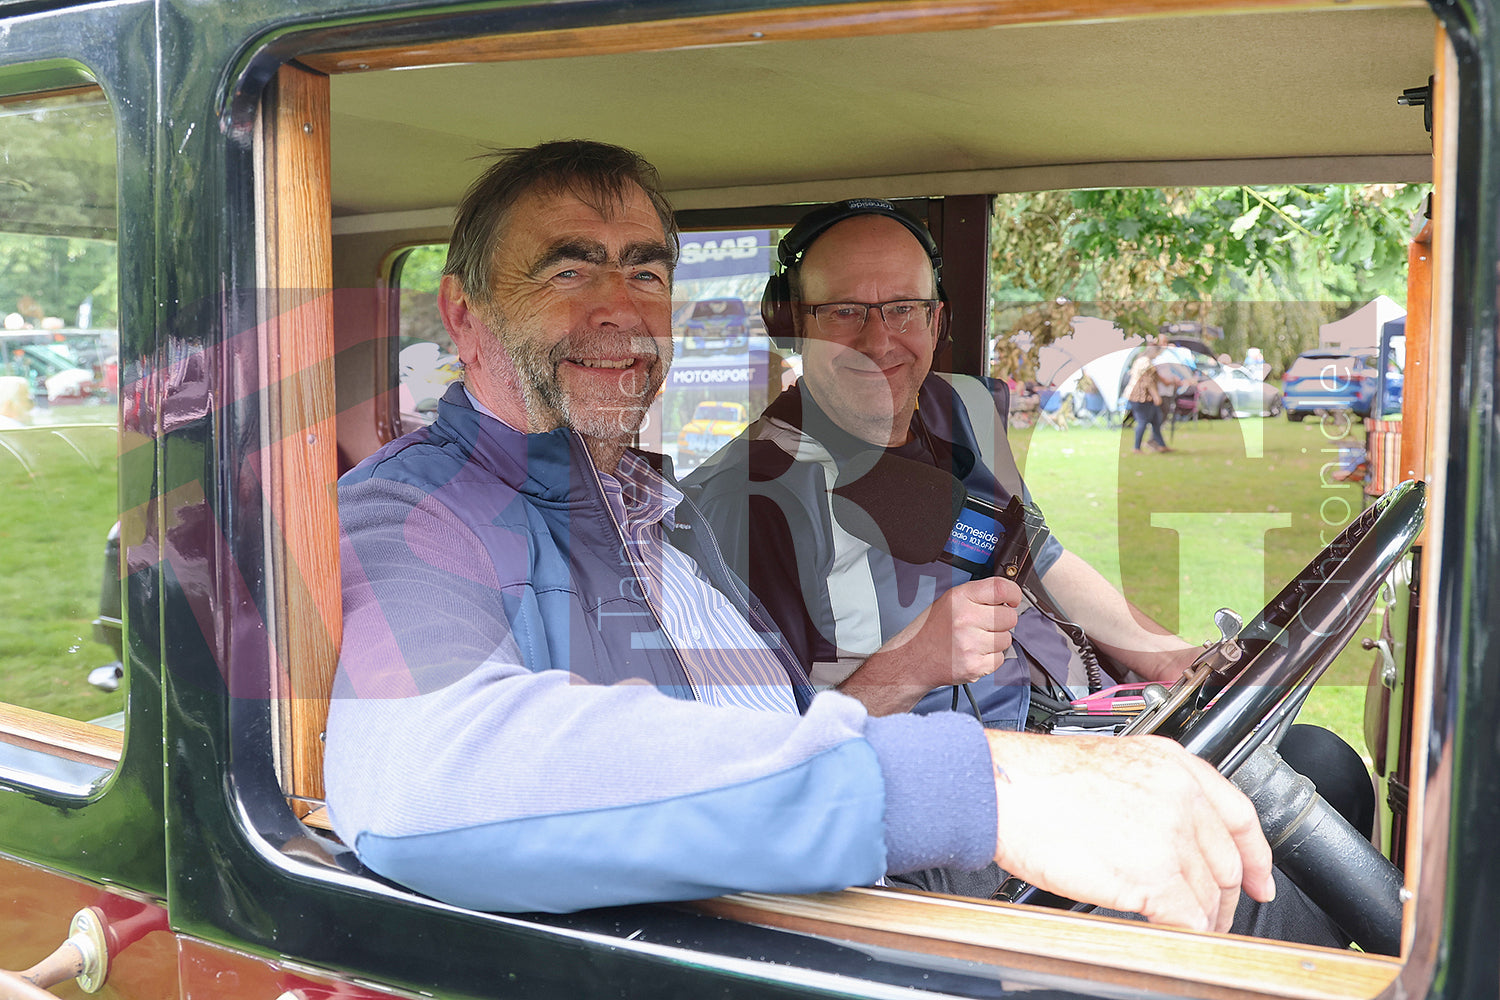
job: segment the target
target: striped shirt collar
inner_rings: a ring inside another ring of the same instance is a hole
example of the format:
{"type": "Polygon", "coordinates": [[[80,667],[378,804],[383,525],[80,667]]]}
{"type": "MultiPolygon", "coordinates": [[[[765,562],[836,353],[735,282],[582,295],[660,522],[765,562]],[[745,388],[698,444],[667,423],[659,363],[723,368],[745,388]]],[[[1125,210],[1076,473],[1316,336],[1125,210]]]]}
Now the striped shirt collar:
{"type": "MultiPolygon", "coordinates": [[[[648,523],[660,521],[669,529],[676,529],[675,509],[684,498],[683,494],[661,476],[646,460],[628,450],[623,453],[614,474],[598,470],[608,501],[619,520],[648,523]]],[[[473,409],[523,434],[482,403],[465,384],[464,391],[473,409]]]]}
{"type": "Polygon", "coordinates": [[[606,496],[613,507],[618,496],[619,507],[614,511],[623,520],[648,523],[660,521],[669,529],[676,528],[675,510],[684,498],[683,494],[659,474],[645,459],[630,451],[625,451],[613,475],[600,471],[600,477],[605,487],[606,496]]]}

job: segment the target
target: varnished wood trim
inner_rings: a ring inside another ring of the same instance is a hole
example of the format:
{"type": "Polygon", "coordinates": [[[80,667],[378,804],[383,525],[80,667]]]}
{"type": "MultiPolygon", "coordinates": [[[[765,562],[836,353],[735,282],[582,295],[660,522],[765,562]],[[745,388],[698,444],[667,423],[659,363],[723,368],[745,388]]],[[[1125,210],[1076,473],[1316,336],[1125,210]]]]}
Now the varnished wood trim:
{"type": "Polygon", "coordinates": [[[443,64],[571,57],[668,50],[691,47],[829,38],[845,38],[922,31],[970,30],[1013,25],[1117,19],[1150,16],[1316,9],[1425,6],[1414,0],[1375,0],[1358,4],[1264,0],[1086,0],[1062,5],[1053,0],[876,0],[860,3],[687,17],[659,21],[537,31],[455,39],[422,45],[300,55],[298,61],[328,74],[443,64]]]}
{"type": "Polygon", "coordinates": [[[1431,311],[1432,225],[1429,221],[1408,246],[1408,264],[1405,372],[1403,382],[1402,417],[1398,480],[1421,478],[1426,467],[1426,419],[1429,395],[1427,377],[1431,330],[1431,311]]]}
{"type": "MultiPolygon", "coordinates": [[[[1436,217],[1427,223],[1409,246],[1406,333],[1406,369],[1404,375],[1399,478],[1422,478],[1427,471],[1429,399],[1434,398],[1430,363],[1434,322],[1433,278],[1436,217]]],[[[1447,91],[1447,75],[1444,69],[1448,56],[1446,34],[1438,24],[1435,46],[1433,83],[1428,98],[1434,133],[1434,179],[1443,177],[1444,137],[1451,132],[1443,114],[1447,91]]],[[[1434,193],[1434,216],[1437,211],[1440,194],[1434,193]]]]}
{"type": "Polygon", "coordinates": [[[334,344],[332,299],[330,102],[328,77],[289,65],[281,67],[264,109],[265,214],[267,294],[266,375],[271,394],[269,501],[272,513],[277,616],[278,759],[286,789],[293,795],[322,798],[322,741],[341,631],[341,598],[337,540],[334,344]]]}
{"type": "Polygon", "coordinates": [[[124,734],[119,730],[61,717],[15,705],[0,705],[0,741],[77,762],[108,769],[117,766],[123,752],[124,734]]]}
{"type": "Polygon", "coordinates": [[[943,956],[1047,974],[1107,980],[1123,987],[1216,1000],[1253,996],[1329,1000],[1377,996],[1392,983],[1401,967],[1392,959],[1256,939],[1188,932],[1102,917],[1082,917],[1045,909],[886,889],[853,889],[838,893],[803,896],[743,894],[690,904],[694,910],[741,921],[860,943],[943,956]]]}
{"type": "MultiPolygon", "coordinates": [[[[302,822],[308,826],[332,833],[331,823],[326,806],[318,805],[301,817],[302,822]]],[[[311,803],[296,803],[302,806],[311,806],[311,803]]]]}
{"type": "MultiPolygon", "coordinates": [[[[1405,910],[1403,953],[1408,959],[1395,995],[1412,997],[1429,995],[1447,935],[1445,923],[1450,914],[1445,892],[1450,879],[1452,824],[1460,820],[1451,809],[1455,743],[1450,730],[1445,739],[1433,740],[1433,719],[1446,713],[1448,708],[1433,701],[1454,696],[1453,691],[1439,691],[1439,685],[1453,667],[1440,661],[1443,608],[1464,605],[1462,569],[1445,563],[1445,500],[1452,419],[1465,417],[1441,405],[1428,408],[1424,441],[1429,462],[1423,473],[1429,487],[1424,538],[1437,540],[1423,547],[1418,618],[1408,642],[1418,643],[1414,685],[1404,693],[1412,702],[1409,812],[1407,818],[1406,879],[1412,893],[1405,910]]],[[[1454,222],[1459,210],[1456,200],[1459,60],[1441,27],[1437,35],[1433,99],[1435,196],[1432,222],[1431,333],[1428,341],[1426,383],[1429,400],[1444,401],[1452,398],[1452,381],[1456,377],[1452,307],[1454,296],[1454,222]]]]}

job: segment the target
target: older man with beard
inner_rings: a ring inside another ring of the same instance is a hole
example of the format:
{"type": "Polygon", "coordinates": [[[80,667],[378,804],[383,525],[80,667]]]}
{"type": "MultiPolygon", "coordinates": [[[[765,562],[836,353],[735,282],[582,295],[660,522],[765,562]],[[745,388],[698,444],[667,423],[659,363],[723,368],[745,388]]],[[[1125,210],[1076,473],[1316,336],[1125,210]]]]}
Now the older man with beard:
{"type": "Polygon", "coordinates": [[[1058,893],[1192,927],[1225,928],[1241,885],[1260,898],[1271,892],[1269,851],[1248,801],[1202,762],[1161,740],[1066,741],[990,732],[961,715],[917,717],[904,711],[932,686],[993,671],[1009,644],[1019,592],[1003,579],[955,588],[911,625],[858,698],[833,690],[818,694],[766,614],[727,569],[702,518],[649,457],[626,447],[670,362],[670,289],[677,230],[652,168],[627,149],[571,140],[503,154],[461,202],[441,294],[441,313],[465,366],[465,380],[447,391],[434,424],[387,445],[340,480],[345,633],[327,733],[325,774],[332,825],[370,869],[428,895],[481,910],[546,911],[703,897],[733,891],[810,892],[878,882],[884,875],[940,866],[976,869],[994,861],[1058,893]],[[1109,859],[1079,858],[1099,823],[1141,815],[1109,859]]]}

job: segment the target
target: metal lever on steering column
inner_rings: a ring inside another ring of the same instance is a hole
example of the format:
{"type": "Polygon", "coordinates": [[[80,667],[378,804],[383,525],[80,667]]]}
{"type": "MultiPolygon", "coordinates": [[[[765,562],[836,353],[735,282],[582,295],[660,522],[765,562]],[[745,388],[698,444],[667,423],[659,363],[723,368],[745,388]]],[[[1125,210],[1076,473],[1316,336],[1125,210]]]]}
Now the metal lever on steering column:
{"type": "Polygon", "coordinates": [[[1218,609],[1214,615],[1214,623],[1221,633],[1221,641],[1226,642],[1237,637],[1243,626],[1243,619],[1234,611],[1228,607],[1218,609]]]}
{"type": "Polygon", "coordinates": [[[1221,673],[1229,667],[1239,662],[1243,655],[1243,648],[1238,640],[1243,627],[1243,620],[1240,615],[1228,607],[1218,609],[1214,614],[1214,622],[1221,635],[1219,640],[1210,644],[1208,651],[1199,661],[1211,660],[1215,673],[1221,673]]]}
{"type": "Polygon", "coordinates": [[[1236,612],[1228,608],[1222,608],[1214,613],[1214,622],[1220,633],[1220,639],[1206,642],[1204,651],[1170,688],[1156,683],[1148,685],[1142,692],[1147,707],[1120,731],[1119,735],[1135,735],[1158,732],[1167,727],[1166,735],[1177,737],[1172,727],[1185,724],[1199,705],[1202,690],[1213,680],[1223,683],[1242,660],[1244,651],[1239,640],[1243,622],[1236,612]]]}

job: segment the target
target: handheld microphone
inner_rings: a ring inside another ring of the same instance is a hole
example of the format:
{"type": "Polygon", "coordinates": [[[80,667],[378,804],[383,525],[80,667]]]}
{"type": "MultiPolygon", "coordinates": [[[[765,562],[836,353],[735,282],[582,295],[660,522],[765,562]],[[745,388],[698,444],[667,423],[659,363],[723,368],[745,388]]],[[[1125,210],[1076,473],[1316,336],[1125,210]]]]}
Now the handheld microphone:
{"type": "Polygon", "coordinates": [[[938,560],[967,499],[967,489],[953,476],[940,468],[877,450],[858,454],[841,467],[832,491],[831,505],[834,518],[847,533],[902,561],[919,565],[938,560]]]}
{"type": "Polygon", "coordinates": [[[901,561],[917,565],[941,561],[957,567],[976,579],[1001,575],[1029,589],[1033,607],[1071,638],[1085,667],[1090,692],[1103,688],[1103,673],[1091,641],[1082,628],[1063,614],[1038,580],[1033,580],[1033,554],[1051,534],[1039,509],[1013,495],[1003,509],[970,494],[958,479],[940,468],[880,451],[872,451],[850,460],[840,470],[831,494],[832,516],[846,532],[901,561]]]}
{"type": "Polygon", "coordinates": [[[998,575],[1021,582],[1031,567],[1033,542],[1039,543],[1047,530],[1038,513],[1033,524],[1028,518],[1030,509],[1015,495],[1003,510],[976,497],[967,496],[962,510],[954,525],[940,558],[971,573],[975,579],[998,575]]]}
{"type": "MultiPolygon", "coordinates": [[[[841,528],[858,539],[908,564],[921,565],[942,561],[968,572],[974,580],[1000,573],[1019,582],[1031,564],[1031,549],[1024,529],[1022,503],[1014,496],[1004,511],[971,496],[958,479],[943,469],[874,449],[849,460],[841,468],[831,493],[832,514],[841,528]]],[[[968,684],[953,686],[953,709],[957,711],[958,691],[963,689],[976,719],[982,720],[982,712],[968,684]]]]}
{"type": "Polygon", "coordinates": [[[877,450],[850,459],[841,469],[832,491],[832,514],[840,526],[852,536],[904,562],[920,565],[940,560],[963,570],[976,579],[999,574],[1019,582],[1030,568],[1032,547],[1045,538],[1046,528],[1039,511],[1014,496],[1003,510],[969,493],[956,476],[933,466],[877,450]]]}

